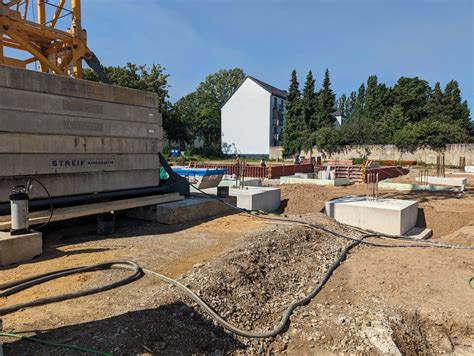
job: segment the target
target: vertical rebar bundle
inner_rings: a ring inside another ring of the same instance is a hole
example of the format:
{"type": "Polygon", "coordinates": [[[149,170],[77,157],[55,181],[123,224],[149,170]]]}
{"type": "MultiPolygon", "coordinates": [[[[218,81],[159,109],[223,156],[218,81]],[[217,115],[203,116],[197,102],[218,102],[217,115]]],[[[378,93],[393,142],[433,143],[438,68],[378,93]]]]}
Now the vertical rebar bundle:
{"type": "Polygon", "coordinates": [[[428,169],[421,169],[419,172],[419,179],[418,179],[421,185],[428,185],[428,181],[429,171],[428,169]]]}
{"type": "Polygon", "coordinates": [[[445,177],[445,157],[444,153],[437,156],[437,162],[436,166],[437,174],[438,177],[445,177]]]}
{"type": "Polygon", "coordinates": [[[464,156],[460,156],[459,159],[459,170],[460,172],[464,172],[466,163],[465,164],[466,160],[464,156]]]}
{"type": "Polygon", "coordinates": [[[366,199],[369,200],[377,201],[378,199],[378,188],[379,176],[378,172],[376,173],[367,173],[367,190],[366,199]]]}

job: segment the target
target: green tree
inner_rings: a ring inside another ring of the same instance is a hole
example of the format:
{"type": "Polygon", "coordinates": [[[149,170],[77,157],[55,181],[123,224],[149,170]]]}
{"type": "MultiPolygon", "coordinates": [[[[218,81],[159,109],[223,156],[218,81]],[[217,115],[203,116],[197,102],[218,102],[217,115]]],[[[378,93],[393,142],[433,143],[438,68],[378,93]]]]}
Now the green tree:
{"type": "Polygon", "coordinates": [[[346,115],[346,113],[348,102],[349,99],[347,98],[345,94],[343,94],[338,98],[337,103],[337,105],[336,106],[338,111],[339,111],[344,115],[346,115]]]}
{"type": "Polygon", "coordinates": [[[376,74],[368,77],[367,84],[367,89],[365,93],[365,104],[362,110],[365,116],[375,122],[379,122],[388,109],[390,105],[390,92],[385,84],[379,84],[376,74]]]}
{"type": "Polygon", "coordinates": [[[444,91],[443,102],[444,110],[445,114],[450,122],[457,122],[463,128],[467,131],[470,131],[471,128],[470,111],[468,107],[467,101],[462,102],[461,93],[458,83],[455,79],[447,83],[444,91]]]}
{"type": "Polygon", "coordinates": [[[446,116],[444,104],[445,99],[442,91],[439,82],[436,82],[434,88],[428,101],[427,100],[426,110],[427,114],[431,119],[435,118],[442,119],[446,119],[445,114],[446,116]]]}
{"type": "Polygon", "coordinates": [[[398,104],[402,108],[404,115],[408,120],[410,122],[415,123],[427,117],[426,106],[431,94],[431,89],[427,81],[415,77],[413,78],[401,77],[397,82],[393,88],[394,104],[398,104]]]}
{"type": "Polygon", "coordinates": [[[409,124],[395,134],[394,139],[395,145],[402,151],[414,152],[417,148],[425,148],[434,150],[439,152],[443,152],[448,144],[465,142],[468,138],[464,129],[460,127],[457,123],[450,123],[433,120],[426,120],[409,124]]]}
{"type": "Polygon", "coordinates": [[[307,75],[305,84],[304,86],[302,99],[301,101],[304,118],[307,127],[314,131],[316,129],[315,124],[315,116],[314,118],[317,102],[317,97],[315,91],[315,81],[313,77],[312,71],[310,70],[307,75]]]}
{"type": "Polygon", "coordinates": [[[352,106],[352,116],[359,116],[363,115],[365,107],[366,97],[366,95],[365,84],[363,83],[359,86],[355,100],[352,106]]]}
{"type": "Polygon", "coordinates": [[[352,91],[349,96],[346,102],[344,113],[347,119],[350,119],[353,115],[354,111],[354,107],[356,106],[357,97],[357,93],[354,91],[352,91]]]}
{"type": "Polygon", "coordinates": [[[284,115],[283,144],[284,155],[287,156],[300,152],[305,142],[305,136],[307,132],[303,113],[300,93],[296,70],[293,70],[291,74],[291,80],[285,105],[286,111],[284,115]]]}
{"type": "Polygon", "coordinates": [[[335,109],[335,95],[333,91],[330,86],[331,85],[328,68],[326,69],[323,81],[322,87],[318,94],[318,102],[316,114],[315,113],[317,129],[324,127],[332,127],[335,119],[332,115],[335,109]]]}
{"type": "Polygon", "coordinates": [[[400,130],[404,128],[408,123],[408,121],[404,115],[402,108],[398,105],[394,105],[385,113],[381,121],[380,126],[380,137],[377,143],[384,144],[390,144],[393,142],[395,134],[400,130]]]}
{"type": "Polygon", "coordinates": [[[343,132],[341,128],[323,127],[316,132],[312,134],[312,140],[317,148],[319,152],[322,152],[324,157],[343,151],[346,144],[344,140],[343,132]]]}

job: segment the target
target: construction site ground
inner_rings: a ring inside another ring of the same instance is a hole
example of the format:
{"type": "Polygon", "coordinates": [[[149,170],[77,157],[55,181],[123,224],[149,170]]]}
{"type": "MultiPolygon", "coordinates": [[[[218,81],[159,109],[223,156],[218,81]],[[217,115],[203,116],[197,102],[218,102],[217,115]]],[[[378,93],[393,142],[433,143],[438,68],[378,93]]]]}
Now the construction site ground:
{"type": "MultiPolygon", "coordinates": [[[[297,308],[286,331],[279,336],[267,339],[249,339],[233,335],[214,323],[191,299],[152,276],[145,276],[136,282],[102,293],[57,303],[25,309],[2,317],[4,331],[35,335],[39,338],[84,346],[115,354],[272,354],[285,353],[299,355],[350,353],[425,354],[452,353],[469,355],[474,353],[474,289],[469,288],[468,279],[474,276],[474,250],[396,247],[386,248],[361,245],[353,250],[321,291],[308,305],[297,308]]],[[[45,231],[44,253],[34,261],[0,269],[1,283],[49,271],[113,260],[133,260],[143,267],[176,278],[196,292],[225,319],[244,329],[264,332],[276,326],[288,304],[305,294],[316,284],[349,241],[324,232],[297,225],[265,220],[243,214],[234,214],[176,226],[166,226],[118,216],[115,233],[109,236],[96,236],[94,219],[82,219],[51,224],[45,231]]],[[[402,192],[380,191],[380,196],[417,200],[421,209],[420,221],[433,230],[432,240],[474,246],[474,177],[470,176],[467,192],[402,192]]],[[[323,187],[311,185],[283,185],[280,215],[314,222],[351,238],[361,238],[361,233],[330,220],[322,211],[326,200],[347,195],[364,195],[366,190],[365,184],[343,187],[323,187]]],[[[0,298],[0,307],[38,298],[74,291],[110,282],[128,272],[119,270],[109,270],[66,277],[40,285],[6,298],[0,298]]],[[[2,338],[6,355],[40,355],[75,354],[70,350],[49,347],[26,341],[2,338]]],[[[389,245],[407,246],[411,243],[370,238],[366,241],[389,245]]]]}

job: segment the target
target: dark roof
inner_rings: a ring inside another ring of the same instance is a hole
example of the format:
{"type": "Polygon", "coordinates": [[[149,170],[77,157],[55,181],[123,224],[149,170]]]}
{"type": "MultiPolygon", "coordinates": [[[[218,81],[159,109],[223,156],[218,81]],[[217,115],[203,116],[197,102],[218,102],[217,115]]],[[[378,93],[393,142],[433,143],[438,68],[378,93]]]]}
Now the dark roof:
{"type": "Polygon", "coordinates": [[[334,116],[346,116],[338,110],[336,111],[335,111],[331,114],[334,116]]]}
{"type": "Polygon", "coordinates": [[[249,78],[266,90],[272,94],[279,97],[283,99],[286,99],[287,93],[285,90],[282,90],[275,87],[259,80],[253,77],[249,76],[246,77],[249,78]]]}

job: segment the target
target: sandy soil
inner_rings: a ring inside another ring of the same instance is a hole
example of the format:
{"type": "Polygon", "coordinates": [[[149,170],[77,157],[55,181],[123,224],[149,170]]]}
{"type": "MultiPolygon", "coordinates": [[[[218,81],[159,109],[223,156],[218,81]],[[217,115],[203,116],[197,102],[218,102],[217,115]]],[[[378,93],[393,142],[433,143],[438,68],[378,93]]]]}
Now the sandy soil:
{"type": "MultiPolygon", "coordinates": [[[[252,341],[231,335],[212,323],[202,311],[179,293],[148,277],[128,285],[96,295],[24,310],[2,317],[5,331],[26,332],[44,338],[87,346],[119,354],[172,354],[273,353],[304,354],[350,352],[404,353],[408,354],[451,352],[474,354],[473,291],[466,282],[474,274],[474,251],[421,248],[378,248],[366,246],[355,249],[315,299],[308,306],[297,309],[286,334],[264,341],[252,341]]],[[[306,260],[324,244],[309,248],[306,235],[313,239],[324,238],[311,232],[297,232],[298,227],[287,227],[239,214],[179,226],[169,227],[119,217],[116,234],[105,237],[95,236],[93,220],[76,220],[74,226],[64,223],[51,225],[47,232],[45,253],[39,259],[17,266],[0,269],[1,282],[8,281],[43,272],[115,259],[131,259],[143,266],[180,279],[192,286],[195,280],[208,280],[203,296],[219,311],[225,314],[227,305],[240,302],[242,311],[225,316],[236,322],[256,308],[266,308],[249,295],[247,304],[241,297],[234,299],[233,294],[218,293],[223,277],[228,283],[237,280],[252,284],[241,287],[257,292],[271,281],[279,288],[268,288],[269,298],[274,301],[273,317],[260,317],[256,314],[248,320],[248,328],[270,328],[285,303],[289,303],[300,290],[293,287],[298,284],[305,291],[319,279],[318,275],[309,272],[318,266],[318,256],[313,257],[314,266],[306,260]],[[284,232],[269,235],[284,246],[289,237],[298,235],[293,249],[283,247],[271,252],[261,267],[257,261],[271,229],[284,232]],[[286,266],[284,250],[291,254],[292,264],[287,265],[285,272],[297,265],[285,285],[285,274],[272,274],[271,280],[265,281],[266,275],[257,272],[266,265],[286,266]],[[243,279],[234,269],[239,263],[255,269],[255,277],[243,279]],[[210,266],[221,273],[208,272],[210,266]],[[298,274],[302,279],[295,283],[298,274]]],[[[434,230],[434,239],[474,246],[474,198],[470,190],[464,194],[442,193],[407,194],[396,192],[383,192],[384,196],[419,200],[427,225],[434,230]]],[[[307,219],[352,234],[358,235],[330,220],[320,213],[327,199],[350,194],[365,194],[365,186],[339,187],[321,187],[306,185],[283,185],[282,190],[282,214],[307,219]]],[[[113,271],[71,276],[33,288],[8,298],[0,298],[0,306],[88,287],[110,281],[127,272],[113,271]]],[[[70,354],[70,351],[39,346],[27,342],[4,339],[6,354],[70,354]]]]}

